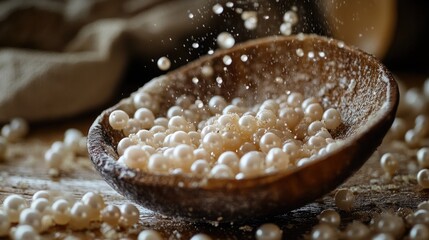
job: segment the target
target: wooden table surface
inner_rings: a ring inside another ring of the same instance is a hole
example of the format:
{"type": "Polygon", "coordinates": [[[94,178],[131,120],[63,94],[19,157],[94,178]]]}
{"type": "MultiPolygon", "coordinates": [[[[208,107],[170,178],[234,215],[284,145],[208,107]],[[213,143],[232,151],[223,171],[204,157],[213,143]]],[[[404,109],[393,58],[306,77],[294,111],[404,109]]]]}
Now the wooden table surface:
{"type": "MultiPolygon", "coordinates": [[[[131,229],[118,231],[117,235],[112,235],[116,238],[134,238],[140,230],[149,228],[159,230],[167,239],[188,239],[194,234],[203,232],[209,235],[214,239],[254,239],[256,230],[259,225],[269,222],[275,223],[282,228],[284,239],[295,239],[306,238],[314,225],[318,222],[317,216],[323,209],[334,208],[339,212],[342,218],[340,229],[344,229],[346,225],[354,220],[359,220],[368,225],[374,214],[390,210],[405,213],[411,209],[415,209],[420,202],[429,199],[429,192],[419,187],[416,181],[417,164],[415,159],[406,158],[401,160],[401,170],[392,178],[386,178],[379,165],[379,157],[373,157],[352,177],[341,186],[354,192],[356,199],[353,209],[349,212],[342,211],[336,208],[333,199],[335,191],[305,206],[278,217],[266,219],[255,219],[248,222],[220,223],[189,222],[159,215],[140,207],[141,213],[140,223],[131,229]]],[[[78,158],[59,179],[51,179],[47,173],[48,169],[43,159],[44,153],[54,141],[62,140],[64,131],[70,128],[77,128],[86,134],[96,114],[90,114],[79,118],[51,124],[32,126],[30,134],[26,139],[10,145],[7,154],[7,158],[4,162],[0,162],[0,203],[8,194],[15,193],[22,194],[25,198],[30,199],[33,193],[40,190],[57,190],[73,194],[79,200],[85,192],[92,191],[99,191],[108,203],[119,205],[128,201],[110,188],[92,168],[92,164],[88,158],[78,158]]],[[[79,232],[74,232],[66,228],[54,228],[43,235],[47,238],[63,239],[71,236],[81,239],[103,238],[99,225],[95,224],[91,229],[79,232]]]]}

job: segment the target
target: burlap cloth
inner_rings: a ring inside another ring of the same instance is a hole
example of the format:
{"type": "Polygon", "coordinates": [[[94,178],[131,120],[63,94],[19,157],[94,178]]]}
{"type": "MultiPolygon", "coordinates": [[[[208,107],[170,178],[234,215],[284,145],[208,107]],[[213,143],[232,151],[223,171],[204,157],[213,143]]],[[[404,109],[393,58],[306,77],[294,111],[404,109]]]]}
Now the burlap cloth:
{"type": "Polygon", "coordinates": [[[156,40],[187,34],[196,29],[189,23],[188,10],[199,9],[204,0],[185,0],[181,1],[155,0],[93,0],[55,1],[40,0],[34,1],[0,1],[0,122],[5,122],[14,117],[22,117],[30,121],[41,121],[73,116],[105,104],[112,96],[121,79],[121,75],[131,54],[135,54],[156,56],[157,52],[165,52],[166,49],[173,48],[174,38],[169,42],[161,42],[156,40]]]}

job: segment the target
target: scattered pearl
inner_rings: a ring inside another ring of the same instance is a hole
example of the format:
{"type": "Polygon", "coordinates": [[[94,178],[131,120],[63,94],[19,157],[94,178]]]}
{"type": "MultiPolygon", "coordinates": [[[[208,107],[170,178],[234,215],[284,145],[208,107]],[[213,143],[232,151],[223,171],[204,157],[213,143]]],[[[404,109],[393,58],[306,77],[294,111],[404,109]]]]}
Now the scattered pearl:
{"type": "Polygon", "coordinates": [[[350,211],[354,203],[355,198],[353,192],[347,189],[338,189],[336,193],[334,199],[335,199],[335,203],[338,208],[345,211],[350,211]]]}
{"type": "Polygon", "coordinates": [[[217,164],[219,165],[215,165],[210,172],[210,176],[214,178],[224,178],[231,179],[234,177],[234,173],[233,172],[230,168],[230,167],[224,164],[217,164]]]}
{"type": "Polygon", "coordinates": [[[155,117],[153,113],[150,109],[146,108],[138,108],[134,114],[134,118],[140,120],[141,124],[141,128],[146,129],[150,129],[154,124],[155,117]]]}
{"type": "Polygon", "coordinates": [[[421,187],[426,189],[429,188],[429,169],[423,169],[419,171],[417,175],[417,181],[418,183],[421,187]]]}
{"type": "Polygon", "coordinates": [[[313,228],[310,235],[311,239],[312,240],[331,240],[339,238],[338,237],[338,233],[337,235],[336,229],[327,224],[322,224],[324,223],[320,224],[319,224],[314,227],[313,228]]]}
{"type": "Polygon", "coordinates": [[[33,227],[36,232],[40,232],[42,229],[42,214],[38,211],[34,209],[30,208],[26,208],[20,213],[19,220],[19,224],[22,225],[28,225],[32,227],[33,227]]]}
{"type": "Polygon", "coordinates": [[[90,222],[90,217],[89,212],[90,210],[88,206],[79,201],[75,202],[70,210],[70,220],[69,225],[71,229],[76,230],[82,230],[88,227],[90,222]]]}
{"type": "Polygon", "coordinates": [[[415,224],[411,229],[409,233],[409,236],[410,240],[425,240],[429,239],[429,230],[427,226],[423,224],[415,224]]]}
{"type": "Polygon", "coordinates": [[[105,203],[103,197],[100,195],[96,193],[92,192],[86,192],[82,198],[82,202],[87,206],[88,206],[88,211],[89,219],[92,221],[101,219],[100,218],[100,211],[105,208],[105,203]]]}
{"type": "Polygon", "coordinates": [[[3,126],[1,130],[1,135],[9,142],[15,142],[21,139],[27,135],[29,130],[28,124],[24,119],[20,118],[13,118],[10,123],[3,126]]]}
{"type": "Polygon", "coordinates": [[[384,153],[380,159],[380,164],[384,171],[390,175],[391,176],[393,176],[396,171],[397,171],[399,167],[399,163],[396,157],[391,153],[384,153]]]}
{"type": "Polygon", "coordinates": [[[112,226],[116,226],[119,222],[121,215],[120,209],[116,206],[112,205],[108,205],[103,209],[102,209],[100,213],[101,219],[103,222],[112,226]]]}
{"type": "Polygon", "coordinates": [[[135,224],[138,223],[140,215],[140,213],[138,209],[134,205],[129,203],[125,203],[119,207],[120,209],[121,215],[119,223],[121,227],[127,228],[125,227],[130,227],[135,224]]]}
{"type": "Polygon", "coordinates": [[[58,225],[65,225],[69,223],[71,218],[70,211],[70,206],[69,202],[64,199],[57,199],[52,205],[52,217],[54,222],[58,225]]]}
{"type": "Polygon", "coordinates": [[[425,147],[418,149],[416,156],[417,156],[417,160],[421,168],[425,168],[429,167],[429,148],[425,147]]]}
{"type": "Polygon", "coordinates": [[[158,68],[163,71],[167,71],[171,66],[171,60],[166,57],[162,57],[158,59],[157,64],[158,68]]]}
{"type": "Polygon", "coordinates": [[[369,228],[364,224],[358,221],[353,221],[352,223],[348,224],[345,230],[344,229],[344,234],[346,239],[355,240],[364,240],[368,239],[370,232],[369,228]]]}
{"type": "Polygon", "coordinates": [[[318,217],[320,223],[325,223],[330,225],[336,228],[340,225],[341,219],[340,215],[334,210],[332,209],[326,209],[321,212],[318,217]]]}
{"type": "Polygon", "coordinates": [[[13,194],[6,197],[3,202],[3,208],[9,216],[9,220],[11,223],[15,223],[19,222],[19,218],[21,211],[25,209],[27,206],[26,200],[22,197],[19,195],[13,194]]]}
{"type": "Polygon", "coordinates": [[[15,240],[37,240],[41,239],[39,234],[38,233],[32,226],[28,225],[18,225],[11,235],[11,238],[15,240]]]}
{"type": "Polygon", "coordinates": [[[256,234],[256,239],[259,240],[278,240],[282,239],[282,235],[283,233],[281,229],[276,225],[271,223],[267,223],[262,225],[257,229],[256,234]]]}
{"type": "Polygon", "coordinates": [[[163,240],[162,236],[156,231],[154,230],[144,230],[140,232],[137,238],[137,240],[163,240]]]}
{"type": "Polygon", "coordinates": [[[42,214],[50,214],[51,210],[51,208],[50,210],[51,205],[48,199],[42,198],[37,199],[33,200],[30,207],[35,210],[36,210],[42,214]]]}
{"type": "Polygon", "coordinates": [[[235,42],[235,40],[233,36],[229,33],[227,32],[223,32],[219,34],[217,38],[217,43],[220,48],[224,49],[228,49],[234,46],[235,42]]]}

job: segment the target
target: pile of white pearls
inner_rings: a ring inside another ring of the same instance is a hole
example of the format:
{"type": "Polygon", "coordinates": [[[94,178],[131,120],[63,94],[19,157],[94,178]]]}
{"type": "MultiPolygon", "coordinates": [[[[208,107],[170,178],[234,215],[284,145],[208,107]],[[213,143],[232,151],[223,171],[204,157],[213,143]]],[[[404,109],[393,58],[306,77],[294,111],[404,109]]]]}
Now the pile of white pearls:
{"type": "Polygon", "coordinates": [[[82,134],[82,132],[76,129],[71,128],[65,131],[65,132],[63,141],[55,141],[47,151],[45,152],[44,159],[49,169],[48,174],[53,177],[57,177],[62,169],[68,164],[73,161],[76,157],[81,156],[88,156],[87,146],[86,145],[87,141],[87,137],[82,134]]]}
{"type": "Polygon", "coordinates": [[[129,203],[125,203],[119,206],[111,205],[106,205],[102,196],[93,192],[89,192],[83,195],[80,200],[76,200],[69,195],[61,194],[57,192],[43,190],[34,193],[30,202],[19,195],[15,194],[10,195],[5,198],[0,209],[0,237],[4,237],[8,236],[13,239],[40,239],[40,235],[55,226],[66,226],[72,230],[78,231],[91,228],[91,223],[97,223],[106,224],[115,229],[126,229],[131,227],[139,222],[140,213],[137,207],[129,203]]]}
{"type": "MultiPolygon", "coordinates": [[[[341,142],[334,140],[330,132],[336,129],[341,123],[341,114],[334,108],[324,109],[318,100],[313,97],[305,99],[303,95],[297,92],[291,92],[274,99],[268,99],[259,104],[252,106],[246,106],[243,99],[235,98],[229,103],[221,96],[213,96],[206,103],[192,96],[184,95],[178,97],[175,105],[170,107],[164,116],[155,116],[150,107],[142,107],[135,104],[136,111],[131,115],[121,110],[112,111],[109,117],[110,126],[116,130],[122,130],[127,136],[120,141],[117,147],[117,151],[120,156],[118,162],[132,168],[157,174],[187,174],[195,176],[234,179],[240,179],[258,176],[288,169],[292,166],[300,166],[312,161],[318,157],[336,149],[341,142]]],[[[150,96],[145,98],[145,106],[153,106],[150,96]]]]}

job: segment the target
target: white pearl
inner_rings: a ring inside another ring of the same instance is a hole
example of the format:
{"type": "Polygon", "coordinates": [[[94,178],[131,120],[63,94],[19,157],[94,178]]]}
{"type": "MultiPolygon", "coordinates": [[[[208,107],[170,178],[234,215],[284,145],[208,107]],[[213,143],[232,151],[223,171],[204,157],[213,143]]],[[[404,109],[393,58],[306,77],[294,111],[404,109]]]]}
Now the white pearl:
{"type": "Polygon", "coordinates": [[[121,214],[120,210],[117,206],[113,205],[108,205],[103,209],[102,209],[100,213],[101,219],[103,222],[112,226],[116,226],[118,223],[121,216],[121,214]]]}
{"type": "Polygon", "coordinates": [[[242,132],[243,133],[249,135],[254,132],[258,129],[257,123],[257,119],[253,116],[249,115],[245,115],[241,117],[240,118],[238,122],[239,126],[239,127],[242,132]]]}
{"type": "Polygon", "coordinates": [[[225,178],[230,179],[234,178],[234,174],[230,167],[224,164],[218,164],[213,167],[210,172],[210,176],[214,178],[225,178]]]}
{"type": "Polygon", "coordinates": [[[419,171],[417,175],[417,181],[420,186],[425,189],[429,188],[429,169],[423,169],[419,171]]]}
{"type": "Polygon", "coordinates": [[[265,160],[265,159],[262,153],[257,151],[251,151],[242,156],[239,163],[240,171],[247,177],[251,177],[256,176],[262,173],[265,168],[264,164],[265,160]]]}
{"type": "Polygon", "coordinates": [[[345,230],[344,231],[345,238],[351,240],[364,240],[368,239],[370,232],[369,228],[364,224],[360,222],[356,221],[351,222],[353,223],[348,224],[345,230]]]}
{"type": "Polygon", "coordinates": [[[127,228],[125,227],[130,227],[135,224],[138,223],[140,217],[140,213],[136,206],[133,206],[135,205],[128,203],[124,203],[126,204],[123,204],[119,207],[120,209],[121,214],[120,223],[121,226],[127,228]]]}
{"type": "Polygon", "coordinates": [[[239,163],[240,159],[236,153],[232,151],[225,151],[227,152],[223,152],[219,157],[217,161],[218,164],[224,164],[228,166],[234,173],[238,173],[239,169],[239,163]]]}
{"type": "Polygon", "coordinates": [[[176,131],[184,131],[186,132],[188,127],[188,123],[184,117],[180,116],[175,116],[171,118],[168,123],[168,127],[171,131],[175,132],[176,131]]]}
{"type": "Polygon", "coordinates": [[[171,136],[169,140],[169,146],[172,147],[179,146],[177,145],[183,144],[190,145],[191,143],[191,139],[187,132],[181,131],[175,131],[171,136]]]}
{"type": "Polygon", "coordinates": [[[198,233],[198,234],[194,235],[189,239],[191,240],[211,240],[212,238],[206,234],[202,233],[198,233]]]}
{"type": "Polygon", "coordinates": [[[194,150],[194,153],[195,159],[202,159],[208,161],[210,161],[210,154],[203,148],[198,148],[194,150]]]}
{"type": "Polygon", "coordinates": [[[296,141],[287,141],[289,142],[285,142],[282,148],[282,150],[290,156],[293,157],[297,155],[299,153],[300,149],[301,146],[296,143],[296,141]]]}
{"type": "Polygon", "coordinates": [[[276,148],[272,148],[268,153],[266,157],[266,166],[269,167],[273,167],[277,170],[283,170],[288,168],[289,164],[289,155],[286,153],[281,149],[277,147],[276,148]]]}
{"type": "Polygon", "coordinates": [[[17,240],[37,240],[41,239],[39,234],[38,233],[32,226],[28,225],[18,225],[11,235],[12,239],[17,240]]]}
{"type": "Polygon", "coordinates": [[[317,136],[312,136],[308,139],[307,144],[309,147],[317,150],[322,148],[326,146],[327,144],[325,139],[321,137],[317,136]]]}
{"type": "Polygon", "coordinates": [[[384,153],[380,159],[380,164],[384,171],[388,173],[389,175],[393,176],[396,171],[397,171],[399,167],[399,163],[397,158],[391,153],[384,153]]]}
{"type": "Polygon", "coordinates": [[[163,144],[166,137],[166,134],[163,132],[158,132],[153,135],[153,145],[156,147],[163,147],[163,144]]]}
{"type": "Polygon", "coordinates": [[[298,21],[298,17],[297,13],[291,10],[290,10],[286,12],[285,13],[283,17],[283,21],[288,23],[292,23],[290,24],[295,25],[299,20],[298,21]]]}
{"type": "Polygon", "coordinates": [[[223,150],[223,139],[221,135],[217,133],[211,132],[204,136],[203,140],[202,141],[202,145],[207,152],[214,155],[219,155],[223,150]]]}
{"type": "Polygon", "coordinates": [[[8,214],[4,211],[0,210],[0,237],[4,237],[8,235],[11,224],[10,225],[8,214]]]}
{"type": "Polygon", "coordinates": [[[190,146],[186,144],[181,144],[177,146],[176,146],[173,152],[174,157],[177,162],[176,166],[184,170],[187,172],[189,171],[192,164],[195,160],[195,155],[194,157],[193,151],[194,149],[190,146]]]}
{"type": "Polygon", "coordinates": [[[161,126],[165,128],[168,128],[168,124],[169,120],[167,118],[163,117],[159,117],[154,120],[154,125],[161,126]]]}
{"type": "Polygon", "coordinates": [[[54,149],[49,149],[45,152],[44,157],[44,159],[47,164],[49,168],[53,168],[57,169],[61,168],[64,159],[62,158],[64,157],[62,153],[57,151],[52,150],[54,149]]]}
{"type": "Polygon", "coordinates": [[[83,135],[81,131],[77,129],[69,128],[71,129],[67,129],[64,136],[64,145],[69,149],[74,152],[78,151],[79,149],[79,147],[80,139],[83,138],[83,135]]]}
{"type": "Polygon", "coordinates": [[[403,222],[402,218],[393,214],[389,213],[381,213],[378,217],[374,218],[372,222],[372,225],[377,232],[388,234],[394,236],[402,236],[402,235],[405,230],[404,222],[403,222]]]}
{"type": "Polygon", "coordinates": [[[164,57],[159,58],[157,62],[157,65],[159,69],[164,71],[168,70],[171,66],[171,62],[167,57],[163,56],[164,57]]]}
{"type": "Polygon", "coordinates": [[[404,139],[405,137],[405,142],[411,147],[416,147],[419,143],[421,141],[421,137],[416,133],[414,129],[409,129],[405,134],[404,139]]]}
{"type": "Polygon", "coordinates": [[[226,32],[221,32],[217,37],[217,43],[220,48],[224,49],[228,49],[234,46],[235,42],[235,40],[233,36],[230,33],[226,32]]]}
{"type": "Polygon", "coordinates": [[[190,143],[195,147],[198,147],[200,145],[201,141],[201,134],[198,132],[194,131],[190,131],[189,133],[188,131],[188,135],[190,139],[190,143]]]}
{"type": "Polygon", "coordinates": [[[281,147],[282,142],[280,138],[276,135],[274,133],[268,132],[261,137],[261,138],[259,142],[259,146],[262,152],[267,153],[273,148],[276,148],[281,147]]]}
{"type": "Polygon", "coordinates": [[[310,117],[313,121],[320,120],[322,119],[322,116],[324,112],[322,106],[318,103],[314,103],[312,104],[311,104],[305,108],[304,112],[306,116],[310,117]]]}
{"type": "Polygon", "coordinates": [[[279,105],[275,100],[271,99],[268,99],[264,101],[259,108],[261,110],[269,110],[275,113],[279,110],[279,105]]]}
{"type": "Polygon", "coordinates": [[[337,235],[336,229],[327,224],[319,224],[314,227],[313,228],[310,235],[311,239],[312,240],[334,240],[338,238],[338,233],[337,235]]]}
{"type": "Polygon", "coordinates": [[[139,120],[131,118],[132,119],[129,119],[125,128],[123,129],[122,130],[126,136],[137,133],[141,128],[141,122],[139,120]]]}
{"type": "Polygon", "coordinates": [[[175,104],[177,106],[179,106],[185,109],[190,107],[190,106],[193,102],[195,99],[195,97],[187,95],[181,95],[176,99],[175,104]]]}
{"type": "Polygon", "coordinates": [[[22,210],[26,208],[27,206],[26,200],[22,197],[19,195],[13,194],[6,197],[3,202],[3,208],[7,213],[9,217],[9,221],[12,223],[17,223],[19,220],[19,216],[22,210]]]}
{"type": "Polygon", "coordinates": [[[147,165],[147,161],[148,161],[150,155],[145,151],[140,147],[142,146],[134,145],[136,146],[131,146],[126,149],[123,156],[124,156],[124,162],[128,167],[136,169],[145,169],[147,165]]]}
{"type": "Polygon", "coordinates": [[[31,208],[36,210],[42,214],[48,214],[51,212],[50,205],[51,205],[48,199],[42,198],[37,199],[33,200],[31,204],[31,208]]]}
{"type": "Polygon", "coordinates": [[[204,176],[208,173],[210,172],[210,168],[209,164],[206,160],[200,159],[192,163],[190,170],[194,175],[203,177],[204,176]]]}
{"type": "Polygon", "coordinates": [[[169,170],[170,166],[168,158],[161,154],[157,153],[152,155],[149,157],[148,165],[148,169],[150,172],[157,173],[167,173],[169,170]]]}
{"type": "Polygon", "coordinates": [[[309,105],[313,103],[317,103],[319,102],[317,98],[313,97],[310,97],[306,99],[302,102],[301,107],[302,109],[306,109],[309,105]]]}
{"type": "MultiPolygon", "coordinates": [[[[24,137],[28,134],[29,130],[29,126],[26,120],[22,118],[13,118],[10,122],[9,126],[10,126],[12,132],[11,132],[15,139],[10,139],[10,141],[18,140],[24,137]]],[[[8,136],[3,136],[6,137],[8,136]]]]}
{"type": "Polygon", "coordinates": [[[291,130],[293,130],[299,123],[303,117],[303,115],[302,111],[297,111],[291,108],[283,108],[285,109],[281,109],[279,113],[279,118],[286,123],[287,127],[291,130]]]}
{"type": "Polygon", "coordinates": [[[350,211],[353,206],[355,198],[353,192],[347,189],[338,189],[336,193],[334,198],[336,206],[340,209],[346,211],[350,211]]]}
{"type": "Polygon", "coordinates": [[[409,236],[410,240],[425,240],[429,239],[429,230],[427,226],[423,224],[417,224],[413,226],[409,233],[409,236]]]}
{"type": "Polygon", "coordinates": [[[140,120],[141,124],[141,128],[146,129],[150,129],[154,124],[155,117],[153,113],[150,109],[146,108],[138,108],[134,114],[134,118],[140,120]]]}
{"type": "Polygon", "coordinates": [[[322,120],[325,125],[327,129],[332,130],[336,129],[341,123],[342,122],[340,113],[339,112],[339,111],[333,108],[328,108],[330,109],[325,110],[322,117],[322,120]]]}
{"type": "Polygon", "coordinates": [[[303,95],[297,92],[293,92],[288,96],[287,100],[287,104],[291,107],[299,107],[303,101],[304,99],[303,95]]]}
{"type": "Polygon", "coordinates": [[[235,114],[242,115],[243,113],[243,112],[242,108],[239,107],[235,105],[228,105],[223,109],[222,114],[235,114]]]}
{"type": "Polygon", "coordinates": [[[115,110],[109,114],[109,123],[112,128],[116,130],[121,130],[125,128],[127,126],[129,118],[128,114],[124,111],[120,110],[115,110]]]}
{"type": "Polygon", "coordinates": [[[140,232],[137,238],[137,240],[163,240],[162,236],[156,231],[154,230],[144,230],[140,232]]]}
{"type": "Polygon", "coordinates": [[[34,209],[30,208],[26,208],[20,213],[19,220],[19,224],[22,225],[29,225],[33,227],[35,231],[40,232],[42,228],[42,216],[40,212],[34,209]]]}
{"type": "Polygon", "coordinates": [[[70,206],[69,202],[64,199],[57,199],[52,205],[52,217],[54,222],[58,225],[64,225],[68,224],[71,218],[70,213],[70,206]]]}
{"type": "Polygon", "coordinates": [[[237,132],[226,131],[222,133],[223,144],[224,146],[224,150],[229,150],[234,151],[239,148],[242,142],[241,137],[237,132]]]}
{"type": "Polygon", "coordinates": [[[88,206],[79,201],[75,202],[70,210],[70,220],[69,225],[71,229],[76,230],[81,230],[86,228],[89,226],[90,220],[89,211],[90,211],[88,206]]]}
{"type": "Polygon", "coordinates": [[[418,150],[416,155],[418,163],[419,163],[420,167],[425,168],[429,167],[429,148],[425,147],[423,147],[418,150]]]}
{"type": "Polygon", "coordinates": [[[258,126],[261,127],[270,129],[275,127],[277,122],[276,121],[277,117],[276,114],[269,110],[262,110],[257,113],[256,118],[258,121],[258,126]]]}
{"type": "Polygon", "coordinates": [[[313,136],[315,135],[323,129],[325,128],[325,124],[324,124],[320,121],[315,121],[311,123],[310,123],[309,127],[308,125],[307,134],[309,136],[313,136]]]}
{"type": "Polygon", "coordinates": [[[271,223],[267,223],[258,227],[258,228],[256,231],[256,236],[255,236],[257,240],[278,240],[282,239],[282,235],[283,233],[281,229],[276,225],[271,223]]]}
{"type": "Polygon", "coordinates": [[[148,130],[144,129],[137,131],[136,135],[140,142],[141,143],[149,145],[153,145],[153,137],[154,137],[152,132],[148,130]]]}
{"type": "Polygon", "coordinates": [[[173,106],[169,108],[167,112],[167,118],[171,118],[170,119],[175,116],[184,116],[184,109],[178,106],[173,106]]]}
{"type": "Polygon", "coordinates": [[[209,101],[208,105],[209,109],[212,114],[218,114],[222,113],[223,109],[228,105],[225,99],[221,96],[213,96],[209,101]]]}
{"type": "Polygon", "coordinates": [[[140,92],[135,93],[132,97],[133,102],[134,106],[136,109],[141,108],[147,108],[153,110],[155,106],[154,107],[155,102],[152,98],[151,95],[145,92],[140,91],[140,92]]]}
{"type": "Polygon", "coordinates": [[[86,205],[87,205],[89,209],[88,210],[89,217],[91,221],[100,219],[100,211],[105,207],[105,203],[103,197],[99,194],[92,192],[86,192],[82,198],[82,202],[86,205]]]}
{"type": "Polygon", "coordinates": [[[125,150],[129,147],[135,144],[131,138],[127,137],[123,138],[119,141],[117,148],[118,153],[120,156],[124,154],[125,150]]]}
{"type": "Polygon", "coordinates": [[[341,218],[339,214],[333,209],[326,209],[321,212],[318,217],[320,223],[325,223],[330,225],[336,228],[340,225],[341,221],[341,218]]]}

